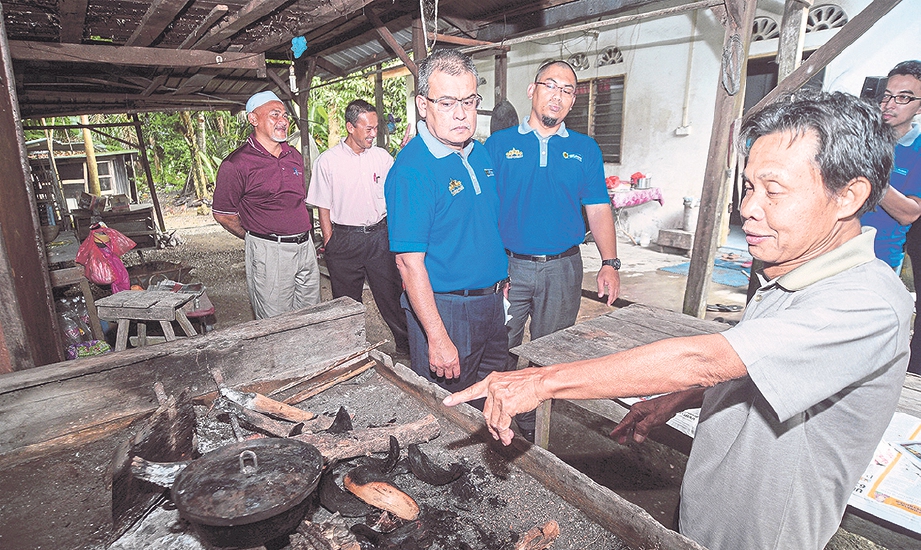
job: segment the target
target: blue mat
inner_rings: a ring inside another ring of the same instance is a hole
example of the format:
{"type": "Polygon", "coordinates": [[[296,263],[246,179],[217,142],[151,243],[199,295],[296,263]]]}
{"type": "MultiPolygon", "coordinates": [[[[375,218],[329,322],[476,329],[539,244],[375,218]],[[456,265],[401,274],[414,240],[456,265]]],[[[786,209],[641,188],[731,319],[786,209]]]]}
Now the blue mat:
{"type": "MultiPolygon", "coordinates": [[[[747,287],[749,283],[749,279],[750,267],[742,267],[742,262],[748,261],[741,259],[736,261],[732,261],[720,259],[715,259],[712,277],[712,281],[719,284],[736,287],[747,287]]],[[[687,276],[691,262],[681,264],[667,267],[659,268],[660,270],[687,276]]]]}

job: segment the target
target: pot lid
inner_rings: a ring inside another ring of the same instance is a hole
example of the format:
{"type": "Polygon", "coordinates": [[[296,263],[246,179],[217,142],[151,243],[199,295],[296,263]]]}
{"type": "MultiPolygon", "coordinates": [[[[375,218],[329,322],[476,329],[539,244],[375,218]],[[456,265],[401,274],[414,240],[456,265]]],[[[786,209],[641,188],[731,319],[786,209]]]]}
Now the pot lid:
{"type": "Polygon", "coordinates": [[[210,452],[195,460],[180,473],[172,487],[172,498],[181,514],[188,519],[205,525],[228,526],[248,524],[275,516],[301,503],[316,487],[322,470],[323,458],[314,446],[296,439],[264,438],[226,445],[210,452]]]}

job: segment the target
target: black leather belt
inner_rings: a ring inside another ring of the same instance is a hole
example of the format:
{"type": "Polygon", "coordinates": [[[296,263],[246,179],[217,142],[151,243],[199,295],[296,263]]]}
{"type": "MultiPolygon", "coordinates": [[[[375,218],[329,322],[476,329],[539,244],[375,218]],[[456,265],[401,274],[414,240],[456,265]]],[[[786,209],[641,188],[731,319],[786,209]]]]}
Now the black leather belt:
{"type": "Polygon", "coordinates": [[[531,255],[515,253],[507,249],[505,250],[508,256],[513,258],[537,262],[545,262],[571,256],[578,254],[580,250],[578,245],[576,245],[559,254],[551,255],[531,255]]]}
{"type": "Polygon", "coordinates": [[[285,236],[271,235],[266,235],[248,231],[248,234],[257,238],[280,243],[287,243],[300,244],[311,239],[311,235],[310,232],[306,232],[296,235],[285,236]]]}
{"type": "Polygon", "coordinates": [[[386,217],[382,219],[382,220],[375,224],[367,226],[352,226],[333,223],[332,225],[334,229],[348,232],[367,233],[373,232],[379,229],[382,229],[386,227],[386,217]]]}
{"type": "Polygon", "coordinates": [[[440,294],[447,294],[465,296],[483,296],[501,293],[508,282],[509,284],[509,277],[502,280],[489,287],[479,289],[451,291],[440,294]]]}

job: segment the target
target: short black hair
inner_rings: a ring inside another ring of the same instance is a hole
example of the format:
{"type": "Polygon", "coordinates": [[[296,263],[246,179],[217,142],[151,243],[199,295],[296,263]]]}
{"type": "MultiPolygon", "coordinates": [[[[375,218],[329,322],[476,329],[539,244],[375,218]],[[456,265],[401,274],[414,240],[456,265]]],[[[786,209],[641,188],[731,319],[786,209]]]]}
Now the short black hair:
{"type": "Polygon", "coordinates": [[[452,76],[456,76],[466,73],[472,74],[479,85],[479,76],[473,61],[467,54],[454,49],[444,48],[437,49],[419,63],[418,70],[418,87],[417,94],[428,98],[429,90],[429,81],[434,71],[440,71],[452,76]]]}
{"type": "Polygon", "coordinates": [[[781,132],[791,132],[795,139],[814,132],[818,139],[818,147],[814,161],[820,170],[826,190],[831,195],[835,195],[856,177],[865,177],[871,184],[871,191],[858,216],[875,208],[888,185],[890,173],[892,169],[895,138],[889,126],[883,122],[879,106],[869,101],[841,92],[830,93],[803,90],[778,100],[754,115],[744,123],[739,135],[739,149],[746,157],[752,145],[758,138],[781,132]]]}
{"type": "Polygon", "coordinates": [[[556,65],[563,66],[567,68],[573,73],[574,81],[578,82],[578,78],[575,70],[571,64],[564,60],[548,60],[541,64],[538,69],[535,78],[535,82],[540,81],[542,75],[545,71],[551,67],[556,65]]]}
{"type": "Polygon", "coordinates": [[[907,60],[909,61],[904,61],[898,64],[888,73],[888,77],[899,75],[911,76],[921,81],[921,61],[917,60],[907,60]]]}
{"type": "Polygon", "coordinates": [[[361,114],[371,112],[377,113],[376,108],[367,101],[360,99],[356,99],[348,104],[345,110],[345,118],[347,123],[351,123],[353,126],[357,124],[358,119],[361,114]]]}

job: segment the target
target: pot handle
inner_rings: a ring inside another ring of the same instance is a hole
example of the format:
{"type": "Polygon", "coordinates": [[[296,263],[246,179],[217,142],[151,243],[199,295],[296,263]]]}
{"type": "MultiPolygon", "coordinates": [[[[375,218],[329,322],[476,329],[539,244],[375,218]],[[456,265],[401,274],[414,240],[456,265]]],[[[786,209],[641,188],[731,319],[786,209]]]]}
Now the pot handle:
{"type": "Polygon", "coordinates": [[[257,455],[251,450],[246,450],[240,453],[239,458],[240,472],[245,475],[249,476],[254,474],[258,469],[258,464],[257,455]],[[247,459],[251,460],[251,464],[246,463],[247,459]]]}

